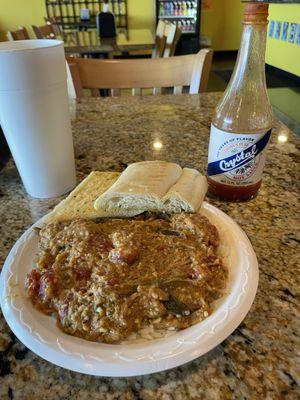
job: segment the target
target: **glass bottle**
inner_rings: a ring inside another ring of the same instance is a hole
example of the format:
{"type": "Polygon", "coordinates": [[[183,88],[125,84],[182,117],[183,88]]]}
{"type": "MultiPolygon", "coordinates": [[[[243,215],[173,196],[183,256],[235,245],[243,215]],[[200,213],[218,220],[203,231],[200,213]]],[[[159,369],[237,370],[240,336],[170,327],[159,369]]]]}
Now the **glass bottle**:
{"type": "Polygon", "coordinates": [[[265,69],[265,56],[268,4],[254,3],[248,3],[245,7],[241,43],[236,64],[229,83],[217,107],[212,121],[210,137],[208,160],[208,180],[210,193],[224,199],[234,201],[240,201],[253,198],[257,193],[261,184],[261,179],[266,157],[266,151],[270,136],[273,123],[273,115],[266,88],[265,69]]]}

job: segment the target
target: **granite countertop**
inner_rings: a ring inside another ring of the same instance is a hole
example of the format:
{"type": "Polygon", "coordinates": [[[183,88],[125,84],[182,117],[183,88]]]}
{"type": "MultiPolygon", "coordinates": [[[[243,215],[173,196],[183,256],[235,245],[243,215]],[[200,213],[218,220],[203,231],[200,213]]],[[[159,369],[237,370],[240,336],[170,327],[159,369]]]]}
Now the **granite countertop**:
{"type": "MultiPolygon", "coordinates": [[[[277,123],[268,153],[262,188],[254,200],[244,203],[229,203],[208,199],[229,215],[244,229],[251,241],[259,261],[260,277],[258,291],[252,308],[240,326],[221,344],[201,358],[182,366],[165,372],[133,378],[101,378],[83,375],[57,367],[45,361],[27,349],[15,338],[2,316],[0,323],[0,399],[20,399],[24,400],[47,399],[120,399],[128,400],[238,399],[300,399],[300,361],[299,276],[297,248],[300,240],[299,223],[296,219],[299,199],[297,192],[297,137],[282,124],[277,123]]],[[[209,93],[200,95],[156,96],[97,99],[85,99],[77,103],[77,116],[73,123],[78,182],[93,169],[101,170],[122,171],[128,163],[148,159],[163,159],[205,171],[210,121],[214,107],[220,95],[209,93]]],[[[54,206],[61,199],[41,200],[29,198],[24,191],[14,164],[10,161],[0,173],[0,205],[1,227],[0,260],[2,265],[12,245],[22,232],[54,206]]]]}

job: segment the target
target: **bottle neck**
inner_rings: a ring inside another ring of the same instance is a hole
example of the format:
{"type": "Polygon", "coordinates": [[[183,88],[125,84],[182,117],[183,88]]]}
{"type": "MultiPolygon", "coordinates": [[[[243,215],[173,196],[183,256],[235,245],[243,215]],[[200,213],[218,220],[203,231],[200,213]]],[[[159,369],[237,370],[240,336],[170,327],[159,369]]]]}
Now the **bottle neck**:
{"type": "Polygon", "coordinates": [[[265,61],[266,39],[267,24],[245,24],[243,28],[241,43],[235,67],[229,85],[235,87],[235,89],[239,86],[243,85],[247,82],[252,82],[256,85],[266,89],[265,72],[265,61]]]}
{"type": "Polygon", "coordinates": [[[103,11],[104,13],[108,13],[109,11],[109,4],[105,3],[103,5],[103,11]]]}
{"type": "Polygon", "coordinates": [[[213,123],[218,128],[229,132],[248,132],[264,130],[268,128],[272,125],[272,111],[267,92],[265,74],[265,59],[266,35],[267,23],[262,24],[246,23],[243,28],[241,43],[236,64],[229,83],[217,107],[213,123]]]}

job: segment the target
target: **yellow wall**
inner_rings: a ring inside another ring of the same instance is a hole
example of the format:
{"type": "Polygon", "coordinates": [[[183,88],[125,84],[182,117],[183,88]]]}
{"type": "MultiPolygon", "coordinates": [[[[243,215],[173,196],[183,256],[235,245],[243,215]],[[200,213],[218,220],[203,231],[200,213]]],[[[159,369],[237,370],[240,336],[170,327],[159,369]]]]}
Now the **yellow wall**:
{"type": "MultiPolygon", "coordinates": [[[[266,63],[294,74],[300,77],[300,46],[294,43],[290,43],[287,41],[283,41],[268,37],[267,42],[266,59],[266,63]]],[[[270,6],[269,20],[293,23],[300,23],[300,4],[288,4],[284,5],[274,4],[270,6]]]]}
{"type": "Polygon", "coordinates": [[[241,0],[212,0],[212,11],[207,11],[203,10],[201,17],[201,34],[211,38],[212,46],[213,50],[237,50],[239,46],[241,30],[241,23],[243,10],[244,6],[241,2],[241,0]]]}
{"type": "MultiPolygon", "coordinates": [[[[237,49],[239,45],[241,25],[240,23],[243,6],[239,0],[212,0],[213,7],[213,11],[203,11],[201,21],[201,34],[211,37],[213,48],[216,50],[232,50],[237,49]]],[[[7,30],[15,30],[21,25],[28,27],[33,24],[38,25],[43,23],[43,17],[47,14],[44,5],[44,0],[0,0],[0,40],[5,40],[5,34],[7,30]]],[[[154,0],[128,0],[128,13],[129,27],[134,28],[152,29],[154,20],[154,0]]]]}
{"type": "MultiPolygon", "coordinates": [[[[29,33],[33,36],[30,27],[32,25],[40,25],[44,23],[44,16],[46,16],[45,0],[0,0],[0,40],[6,40],[6,32],[9,30],[16,30],[20,26],[24,26],[29,29],[29,33]]],[[[154,8],[153,3],[154,0],[128,0],[128,16],[129,28],[135,28],[152,29],[153,27],[154,16],[153,12],[154,8]]]]}
{"type": "Polygon", "coordinates": [[[148,29],[152,30],[154,25],[154,0],[127,0],[128,10],[128,23],[130,28],[143,29],[148,29]]]}
{"type": "MultiPolygon", "coordinates": [[[[216,50],[236,50],[239,46],[241,30],[241,21],[243,9],[244,7],[240,0],[212,0],[212,11],[202,11],[201,20],[201,34],[210,37],[212,42],[212,47],[216,50]]],[[[128,0],[128,7],[129,27],[136,28],[153,29],[154,17],[154,0],[128,0]]]]}
{"type": "MultiPolygon", "coordinates": [[[[202,11],[201,20],[201,34],[210,37],[214,50],[237,50],[239,46],[241,30],[241,22],[244,5],[241,2],[241,0],[212,0],[212,11],[202,11]]],[[[128,6],[129,26],[133,28],[144,28],[152,29],[154,21],[154,0],[128,0],[128,6]]]]}
{"type": "Polygon", "coordinates": [[[46,11],[44,5],[44,0],[0,0],[0,40],[6,40],[6,32],[9,30],[16,30],[20,26],[24,26],[28,28],[32,25],[39,25],[43,24],[43,17],[46,16],[46,11]]]}
{"type": "MultiPolygon", "coordinates": [[[[213,50],[234,50],[238,49],[240,40],[242,12],[244,7],[240,0],[212,0],[212,11],[207,11],[203,10],[201,18],[201,34],[210,37],[212,44],[213,50]]],[[[21,24],[28,28],[33,24],[39,25],[43,23],[43,18],[46,14],[44,0],[0,0],[0,40],[6,40],[5,33],[9,30],[16,30],[21,24]]],[[[268,63],[293,73],[300,74],[299,52],[300,47],[298,46],[272,39],[268,41],[266,59],[268,63]],[[297,56],[298,64],[296,61],[297,56]]],[[[129,27],[136,28],[152,29],[154,20],[154,0],[128,0],[128,13],[129,27]]],[[[300,5],[270,5],[270,19],[276,19],[299,23],[300,13],[299,11],[300,5]],[[298,20],[295,19],[298,14],[298,20]]]]}

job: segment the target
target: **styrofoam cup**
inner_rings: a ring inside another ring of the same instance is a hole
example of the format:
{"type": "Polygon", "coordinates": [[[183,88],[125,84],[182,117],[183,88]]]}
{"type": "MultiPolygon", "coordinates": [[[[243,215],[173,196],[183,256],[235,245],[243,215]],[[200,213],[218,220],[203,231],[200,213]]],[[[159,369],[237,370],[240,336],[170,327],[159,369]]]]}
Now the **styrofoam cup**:
{"type": "Polygon", "coordinates": [[[39,198],[48,198],[64,194],[73,188],[76,183],[74,154],[67,91],[67,80],[63,42],[54,40],[24,40],[26,41],[6,42],[0,43],[0,122],[12,154],[26,190],[31,196],[39,198]]]}

